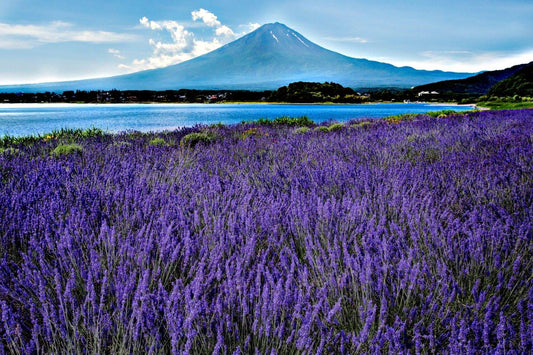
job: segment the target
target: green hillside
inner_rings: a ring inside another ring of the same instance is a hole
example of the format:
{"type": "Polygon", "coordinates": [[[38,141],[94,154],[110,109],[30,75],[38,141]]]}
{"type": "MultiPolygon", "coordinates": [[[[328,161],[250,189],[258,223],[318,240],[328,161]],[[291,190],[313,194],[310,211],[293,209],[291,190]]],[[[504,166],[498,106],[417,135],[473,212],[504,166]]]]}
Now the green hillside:
{"type": "Polygon", "coordinates": [[[482,95],[487,94],[494,85],[501,81],[509,78],[523,69],[529,66],[533,65],[533,61],[532,63],[517,65],[503,70],[489,71],[467,78],[456,80],[449,80],[432,83],[415,87],[413,90],[418,92],[423,91],[436,91],[442,94],[448,93],[482,95]]]}
{"type": "Polygon", "coordinates": [[[495,84],[489,91],[489,95],[501,97],[518,95],[519,96],[525,96],[529,97],[533,96],[533,61],[524,67],[513,75],[495,84]]]}

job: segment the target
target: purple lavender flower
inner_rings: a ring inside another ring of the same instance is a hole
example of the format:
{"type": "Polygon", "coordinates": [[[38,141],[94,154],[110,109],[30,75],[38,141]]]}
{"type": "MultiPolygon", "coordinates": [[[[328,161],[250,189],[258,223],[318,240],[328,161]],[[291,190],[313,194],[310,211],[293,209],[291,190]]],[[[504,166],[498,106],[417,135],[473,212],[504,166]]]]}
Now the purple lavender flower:
{"type": "Polygon", "coordinates": [[[364,130],[343,129],[333,134],[294,134],[293,129],[240,125],[218,128],[198,127],[157,134],[127,133],[82,139],[84,155],[61,159],[50,157],[51,142],[16,146],[23,154],[0,158],[0,351],[28,353],[262,353],[448,352],[475,353],[493,352],[526,353],[532,352],[533,308],[533,223],[533,114],[531,110],[472,113],[440,120],[422,116],[395,125],[376,119],[364,130]],[[156,136],[175,143],[188,133],[213,130],[217,138],[210,144],[190,148],[147,145],[156,136]],[[257,127],[253,139],[241,139],[243,131],[257,127]],[[118,149],[114,142],[128,142],[118,149]]]}

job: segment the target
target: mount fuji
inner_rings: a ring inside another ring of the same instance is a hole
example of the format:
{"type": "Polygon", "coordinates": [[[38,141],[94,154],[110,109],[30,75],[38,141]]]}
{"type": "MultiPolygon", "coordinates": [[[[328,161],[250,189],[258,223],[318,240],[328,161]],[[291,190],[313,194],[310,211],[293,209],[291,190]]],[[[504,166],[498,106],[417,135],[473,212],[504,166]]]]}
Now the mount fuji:
{"type": "Polygon", "coordinates": [[[474,74],[469,73],[417,70],[410,67],[397,67],[386,63],[349,57],[324,48],[310,41],[294,30],[280,23],[267,24],[244,36],[209,53],[181,63],[162,68],[142,71],[130,74],[104,78],[28,85],[14,85],[0,87],[0,92],[23,92],[79,90],[150,90],[191,89],[242,89],[259,90],[276,89],[281,86],[297,81],[335,82],[352,88],[373,87],[410,87],[445,80],[466,78],[474,74]]]}

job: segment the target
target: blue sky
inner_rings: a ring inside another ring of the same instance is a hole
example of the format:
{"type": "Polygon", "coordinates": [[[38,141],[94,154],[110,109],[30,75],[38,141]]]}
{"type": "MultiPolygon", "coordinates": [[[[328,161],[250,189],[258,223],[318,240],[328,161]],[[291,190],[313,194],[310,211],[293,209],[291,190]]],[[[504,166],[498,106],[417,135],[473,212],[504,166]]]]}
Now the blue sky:
{"type": "Polygon", "coordinates": [[[516,64],[533,61],[533,0],[489,1],[485,0],[407,1],[292,0],[246,1],[130,0],[126,1],[110,0],[0,0],[0,84],[28,83],[109,76],[174,64],[205,53],[248,33],[263,23],[282,22],[321,46],[354,57],[382,61],[401,66],[408,65],[420,69],[436,69],[473,72],[503,68],[516,64]]]}

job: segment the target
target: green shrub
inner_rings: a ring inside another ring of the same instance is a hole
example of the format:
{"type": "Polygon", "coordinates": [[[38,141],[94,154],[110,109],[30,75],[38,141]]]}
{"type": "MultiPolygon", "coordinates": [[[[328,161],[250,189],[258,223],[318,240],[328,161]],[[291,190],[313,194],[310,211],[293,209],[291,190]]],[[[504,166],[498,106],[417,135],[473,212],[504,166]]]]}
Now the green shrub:
{"type": "Polygon", "coordinates": [[[54,139],[60,139],[64,141],[74,142],[83,139],[98,137],[105,135],[105,133],[102,129],[93,127],[92,128],[82,129],[73,129],[63,128],[59,130],[55,130],[51,133],[44,136],[47,140],[54,139]]]}
{"type": "Polygon", "coordinates": [[[363,121],[351,125],[350,127],[355,129],[366,128],[370,126],[371,124],[371,122],[367,121],[363,121]]]}
{"type": "Polygon", "coordinates": [[[305,126],[309,127],[314,125],[314,122],[307,117],[308,116],[295,117],[291,117],[283,116],[285,117],[280,117],[275,119],[274,121],[274,125],[295,126],[305,126]]]}
{"type": "Polygon", "coordinates": [[[313,126],[315,123],[306,116],[296,117],[283,116],[276,118],[273,120],[266,118],[261,118],[255,121],[249,121],[244,123],[254,123],[259,125],[276,126],[289,126],[293,127],[304,126],[313,126]]]}
{"type": "Polygon", "coordinates": [[[6,148],[12,145],[20,145],[29,146],[34,144],[38,142],[43,138],[39,135],[31,136],[16,137],[7,135],[0,138],[0,147],[6,148]]]}
{"type": "Polygon", "coordinates": [[[329,132],[329,127],[325,126],[319,126],[315,128],[315,131],[325,132],[329,132]]]}
{"type": "Polygon", "coordinates": [[[308,127],[300,127],[296,129],[295,128],[294,133],[298,134],[302,134],[306,133],[310,131],[310,128],[308,127]]]}
{"type": "Polygon", "coordinates": [[[194,147],[194,146],[199,143],[208,144],[215,140],[213,139],[215,138],[213,134],[209,132],[196,132],[188,134],[181,139],[180,144],[182,146],[194,147]]]}
{"type": "Polygon", "coordinates": [[[52,155],[57,157],[61,156],[65,156],[73,154],[81,154],[83,151],[83,149],[79,144],[73,143],[69,144],[62,144],[57,146],[51,153],[52,155]]]}
{"type": "Polygon", "coordinates": [[[436,118],[441,118],[446,117],[453,114],[457,114],[457,112],[453,110],[443,110],[439,111],[427,112],[426,114],[431,117],[436,118]]]}
{"type": "Polygon", "coordinates": [[[149,145],[154,146],[167,146],[169,145],[163,138],[157,137],[153,139],[152,138],[149,142],[149,145]]]}
{"type": "Polygon", "coordinates": [[[328,128],[329,133],[330,132],[342,130],[344,128],[344,124],[340,123],[333,123],[335,124],[331,124],[328,128]]]}
{"type": "Polygon", "coordinates": [[[216,129],[220,128],[224,128],[226,126],[221,122],[217,122],[219,123],[215,123],[208,125],[208,128],[216,129]]]}

